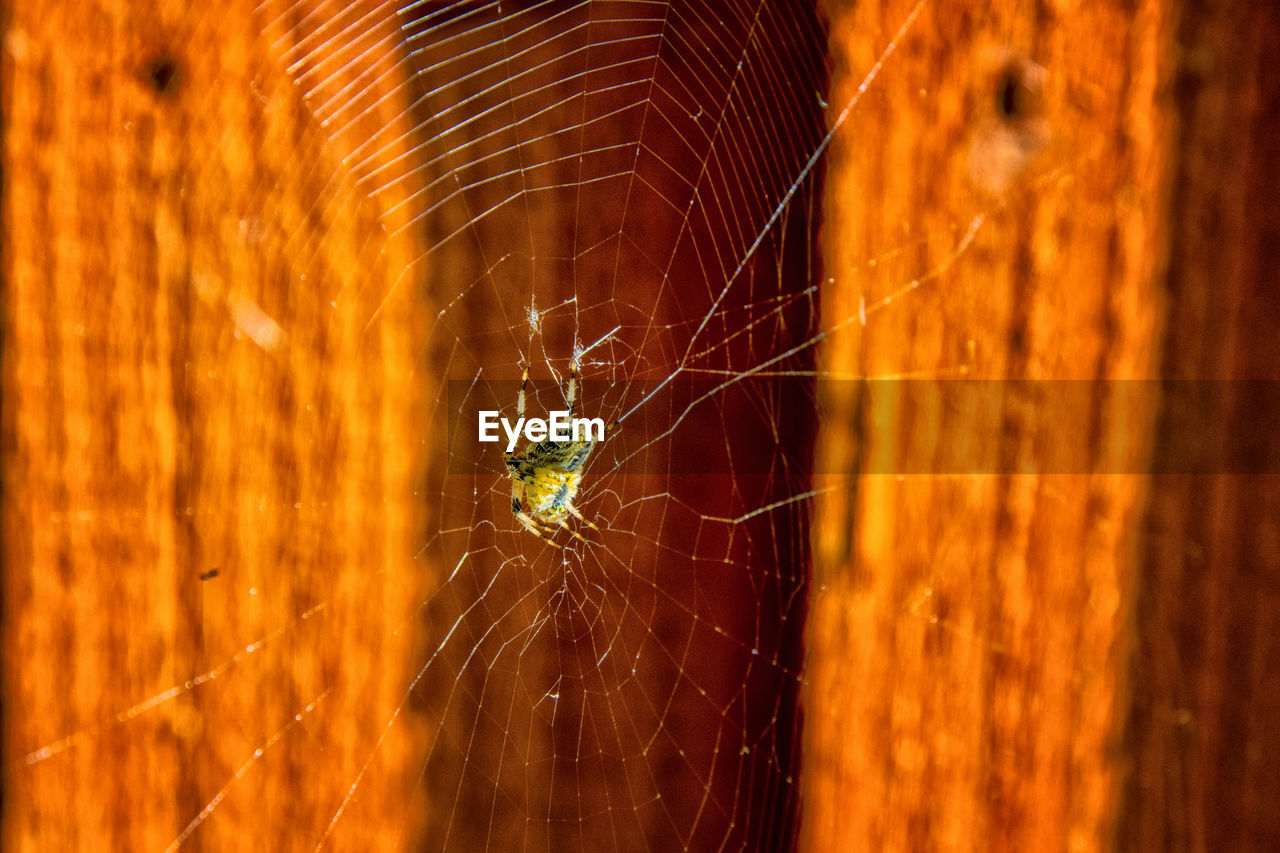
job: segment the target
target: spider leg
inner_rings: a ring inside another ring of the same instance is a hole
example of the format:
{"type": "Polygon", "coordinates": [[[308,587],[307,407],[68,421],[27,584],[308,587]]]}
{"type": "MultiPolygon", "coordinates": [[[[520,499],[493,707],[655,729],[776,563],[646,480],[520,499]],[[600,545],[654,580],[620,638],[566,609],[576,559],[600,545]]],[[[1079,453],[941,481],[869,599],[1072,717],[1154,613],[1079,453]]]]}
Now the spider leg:
{"type": "Polygon", "coordinates": [[[558,521],[558,526],[567,531],[570,535],[584,543],[589,544],[589,541],[579,533],[568,526],[567,522],[563,518],[558,521]]]}
{"type": "Polygon", "coordinates": [[[562,549],[568,546],[561,545],[550,538],[549,534],[555,532],[550,528],[542,525],[523,509],[523,501],[524,487],[521,481],[513,479],[511,505],[513,515],[524,528],[545,542],[562,549]]]}
{"type": "Polygon", "coordinates": [[[581,522],[597,532],[601,532],[599,527],[582,515],[580,511],[570,503],[565,503],[565,508],[571,515],[581,522]]]}
{"type": "MultiPolygon", "coordinates": [[[[517,395],[516,410],[517,421],[523,419],[525,411],[526,390],[529,374],[528,363],[521,361],[522,377],[520,387],[517,395]]],[[[515,451],[503,451],[504,459],[509,460],[513,459],[517,455],[515,451]]],[[[517,482],[513,486],[513,497],[518,499],[520,494],[517,482]]]]}
{"type": "Polygon", "coordinates": [[[580,368],[576,360],[571,365],[570,377],[566,397],[566,403],[570,419],[574,418],[578,384],[581,377],[580,368]]]}
{"type": "MultiPolygon", "coordinates": [[[[581,376],[580,366],[576,360],[572,364],[566,397],[566,403],[570,420],[574,419],[576,412],[577,392],[581,376]]],[[[612,434],[615,429],[619,427],[619,423],[616,418],[604,426],[604,434],[606,438],[612,434]]],[[[586,521],[579,516],[581,520],[586,521]]]]}
{"type": "Polygon", "coordinates": [[[533,518],[523,511],[515,513],[515,517],[524,528],[545,542],[555,547],[563,549],[567,547],[556,542],[548,536],[533,518]]]}
{"type": "Polygon", "coordinates": [[[529,376],[529,368],[527,363],[522,362],[522,379],[517,397],[516,412],[517,419],[523,419],[525,412],[526,388],[529,376]]]}

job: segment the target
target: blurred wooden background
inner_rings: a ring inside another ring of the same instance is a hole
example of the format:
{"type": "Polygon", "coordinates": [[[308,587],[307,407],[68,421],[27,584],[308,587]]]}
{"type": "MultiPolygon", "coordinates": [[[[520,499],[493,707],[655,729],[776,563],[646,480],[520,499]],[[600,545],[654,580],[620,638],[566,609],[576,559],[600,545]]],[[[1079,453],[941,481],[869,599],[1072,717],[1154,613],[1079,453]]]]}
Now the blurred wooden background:
{"type": "MultiPolygon", "coordinates": [[[[421,441],[422,401],[437,396],[415,342],[435,308],[411,294],[387,302],[370,333],[364,327],[391,280],[421,249],[381,238],[376,205],[350,184],[272,48],[285,4],[234,2],[219,8],[104,1],[5,5],[3,20],[3,846],[7,849],[165,849],[221,790],[235,789],[189,839],[204,850],[313,848],[379,737],[374,766],[328,842],[341,850],[401,845],[420,767],[413,726],[386,726],[402,696],[423,569],[413,558],[425,523],[413,489],[433,461],[421,441]]],[[[1266,476],[1143,477],[1103,474],[836,479],[817,507],[805,728],[803,842],[807,849],[1267,850],[1280,843],[1280,480],[1266,476]]],[[[1045,379],[1280,378],[1280,293],[1277,282],[1280,81],[1265,69],[1280,50],[1280,13],[1270,9],[1155,3],[958,8],[926,3],[830,154],[827,312],[849,317],[904,282],[865,261],[904,243],[941,296],[833,336],[822,357],[831,372],[1045,379]]],[[[1048,431],[1080,435],[1082,452],[1160,460],[1181,438],[1160,411],[1120,412],[1105,398],[1071,421],[1044,423],[1033,399],[1009,400],[1001,458],[1032,465],[1048,431]]],[[[964,417],[908,419],[857,444],[858,398],[825,400],[820,470],[857,474],[878,451],[875,436],[904,435],[927,450],[965,433],[964,417]]],[[[836,104],[843,102],[914,7],[888,2],[831,8],[836,104]]],[[[1221,431],[1255,430],[1274,470],[1276,424],[1238,423],[1229,398],[1213,421],[1221,431]]],[[[396,104],[373,99],[369,135],[406,120],[396,104]]]]}
{"type": "MultiPolygon", "coordinates": [[[[313,846],[402,696],[412,646],[396,636],[410,633],[421,577],[413,571],[418,403],[426,389],[415,374],[415,305],[405,300],[369,335],[363,329],[381,294],[363,288],[373,275],[392,279],[409,260],[393,245],[385,255],[376,211],[341,174],[318,126],[270,54],[254,2],[200,8],[184,2],[10,4],[4,34],[5,842],[6,849],[159,850],[168,846],[225,786],[236,788],[198,835],[204,849],[289,849],[313,846]]],[[[348,847],[394,846],[408,800],[412,728],[398,725],[368,775],[370,789],[337,828],[348,847]]],[[[393,124],[396,110],[369,119],[393,124]]]]}
{"type": "MultiPolygon", "coordinates": [[[[1097,396],[1077,411],[1049,411],[1035,394],[1010,388],[997,433],[1002,472],[1041,470],[1050,450],[1070,449],[1088,474],[860,478],[819,503],[807,716],[807,848],[812,849],[1267,850],[1280,842],[1280,664],[1274,640],[1280,614],[1280,480],[1273,476],[1133,476],[1108,472],[1169,468],[1182,442],[1214,448],[1241,431],[1262,435],[1257,470],[1274,472],[1277,424],[1239,419],[1229,391],[1198,436],[1156,405],[1134,409],[1099,385],[1097,396]]],[[[841,332],[827,349],[828,367],[877,376],[899,370],[942,376],[974,351],[969,377],[1037,380],[1276,379],[1280,374],[1280,290],[1274,270],[1278,200],[1271,176],[1280,165],[1280,78],[1265,69],[1280,44],[1280,16],[1272,9],[1157,3],[1041,6],[996,3],[979,13],[926,5],[918,44],[905,43],[859,116],[858,133],[833,160],[835,269],[848,271],[882,247],[987,212],[969,250],[945,276],[946,300],[841,332]],[[970,89],[934,90],[939,66],[971,78],[970,89]]],[[[986,412],[946,406],[935,412],[890,411],[857,442],[835,435],[838,423],[859,423],[857,398],[831,400],[821,470],[859,472],[883,454],[905,455],[948,471],[946,448],[984,431],[986,412]]],[[[911,3],[853,7],[835,33],[853,68],[866,68],[879,46],[868,34],[904,18],[911,3]]],[[[893,288],[867,269],[837,290],[837,317],[893,288]]],[[[925,269],[944,265],[958,236],[925,246],[925,269]]]]}

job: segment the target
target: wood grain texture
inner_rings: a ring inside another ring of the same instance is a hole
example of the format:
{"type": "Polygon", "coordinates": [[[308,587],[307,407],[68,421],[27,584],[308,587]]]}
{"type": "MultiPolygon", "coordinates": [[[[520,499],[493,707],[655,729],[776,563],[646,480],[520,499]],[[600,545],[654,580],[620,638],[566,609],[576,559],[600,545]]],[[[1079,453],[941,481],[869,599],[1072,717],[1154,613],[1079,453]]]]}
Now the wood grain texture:
{"type": "MultiPolygon", "coordinates": [[[[1177,447],[1217,442],[1231,430],[1272,431],[1275,425],[1234,421],[1230,392],[1208,417],[1221,436],[1192,435],[1147,392],[1136,410],[1101,392],[1073,413],[1050,407],[1023,382],[991,411],[966,410],[944,388],[934,411],[870,407],[864,389],[835,385],[826,402],[819,470],[839,473],[818,503],[806,702],[806,849],[1157,850],[1272,849],[1277,841],[1275,596],[1277,566],[1274,477],[1246,476],[1147,477],[1108,473],[1166,464],[1177,447]],[[995,473],[955,477],[947,452],[975,436],[994,437],[1001,451],[995,473]],[[1051,449],[1087,462],[1078,474],[1043,475],[1051,449]],[[886,477],[881,459],[907,460],[936,476],[886,477]]],[[[833,154],[830,253],[835,274],[825,305],[838,318],[871,306],[866,323],[833,336],[824,364],[836,373],[1016,379],[1274,378],[1277,317],[1272,264],[1277,216],[1273,189],[1276,94],[1261,67],[1278,31],[1272,13],[1143,3],[965,8],[927,4],[856,111],[857,133],[833,154]],[[1006,81],[1043,68],[1040,96],[1010,103],[1006,81]],[[961,231],[980,214],[982,224],[963,253],[961,231]]],[[[834,9],[833,53],[848,59],[842,104],[912,8],[903,2],[834,9]]],[[[1272,438],[1261,440],[1263,468],[1276,452],[1272,438]]]]}
{"type": "MultiPolygon", "coordinates": [[[[4,40],[4,447],[5,849],[164,850],[210,807],[220,816],[195,828],[204,849],[311,849],[362,766],[375,755],[333,846],[389,847],[399,832],[413,779],[405,777],[411,737],[402,725],[372,752],[406,687],[413,609],[425,570],[413,562],[418,446],[412,416],[423,382],[415,375],[411,300],[389,303],[378,326],[364,330],[381,292],[364,285],[404,266],[411,246],[386,245],[376,210],[343,173],[262,35],[272,16],[247,2],[213,8],[105,1],[9,5],[4,40]]],[[[390,104],[370,121],[393,125],[397,111],[390,104]]]]}
{"type": "MultiPolygon", "coordinates": [[[[1168,306],[1165,335],[1158,342],[1160,376],[1218,381],[1199,442],[1215,448],[1246,439],[1253,445],[1248,468],[1213,476],[1156,478],[1141,530],[1144,542],[1131,606],[1137,643],[1130,667],[1132,687],[1121,753],[1132,766],[1121,800],[1118,849],[1186,851],[1276,849],[1280,844],[1280,543],[1280,431],[1275,420],[1250,415],[1250,386],[1229,381],[1280,379],[1280,198],[1274,177],[1280,172],[1280,80],[1271,69],[1280,47],[1280,10],[1273,4],[1218,5],[1193,3],[1175,7],[1170,50],[1175,60],[1166,84],[1172,101],[1166,273],[1160,282],[1168,306]]],[[[1155,431],[1155,463],[1176,457],[1188,441],[1175,414],[1165,411],[1155,431]]]]}
{"type": "MultiPolygon", "coordinates": [[[[382,4],[234,2],[209,11],[182,3],[96,0],[4,6],[3,79],[3,848],[16,850],[227,849],[393,849],[471,801],[430,802],[420,772],[459,773],[454,755],[424,766],[424,733],[400,711],[420,647],[416,607],[442,575],[421,533],[442,526],[414,496],[424,483],[441,496],[439,457],[422,445],[449,353],[423,352],[423,319],[437,312],[411,215],[393,189],[370,198],[343,164],[360,139],[400,139],[407,129],[394,65],[306,48],[334,92],[354,73],[379,80],[348,137],[329,138],[287,69],[300,39],[323,39],[382,4]],[[415,286],[386,287],[412,266],[415,286]]],[[[804,703],[804,850],[1269,850],[1280,842],[1280,577],[1280,481],[1264,476],[1139,477],[1108,472],[1176,454],[1183,426],[1156,405],[1135,410],[1105,396],[1053,420],[1035,394],[1011,393],[994,412],[963,410],[943,386],[937,410],[870,408],[863,386],[826,383],[804,703]],[[999,472],[896,477],[874,472],[885,459],[943,469],[948,450],[997,420],[999,472]],[[1034,474],[1052,447],[1088,462],[1082,474],[1034,474]]],[[[1267,67],[1280,48],[1275,11],[1163,2],[968,6],[886,2],[831,5],[834,106],[843,105],[905,21],[911,24],[830,149],[825,317],[859,317],[829,335],[821,367],[835,376],[1102,380],[1147,378],[1280,379],[1278,88],[1267,67]]],[[[1240,423],[1227,393],[1207,442],[1252,429],[1264,453],[1280,454],[1273,424],[1240,423]]]]}

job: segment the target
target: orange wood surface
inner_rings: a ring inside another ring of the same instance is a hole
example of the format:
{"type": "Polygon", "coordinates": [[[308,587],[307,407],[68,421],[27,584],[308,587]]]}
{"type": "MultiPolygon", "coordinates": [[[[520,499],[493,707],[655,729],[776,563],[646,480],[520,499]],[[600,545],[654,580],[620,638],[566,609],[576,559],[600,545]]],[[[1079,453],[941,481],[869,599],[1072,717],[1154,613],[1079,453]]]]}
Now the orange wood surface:
{"type": "MultiPolygon", "coordinates": [[[[198,828],[203,849],[312,849],[402,696],[422,567],[414,564],[415,407],[424,379],[414,375],[413,302],[387,306],[394,319],[364,333],[377,294],[367,283],[405,265],[407,247],[383,249],[375,208],[334,166],[331,150],[261,33],[273,10],[247,2],[215,7],[106,1],[7,5],[3,45],[4,127],[4,848],[11,850],[162,850],[212,803],[220,818],[198,828]]],[[[369,788],[333,838],[338,849],[394,846],[412,788],[410,728],[393,728],[368,774],[369,788]]],[[[369,119],[394,124],[394,110],[369,119]]]]}
{"type": "MultiPolygon", "coordinates": [[[[9,850],[155,850],[187,838],[198,849],[396,849],[438,804],[423,801],[423,730],[398,713],[414,671],[420,601],[451,567],[422,556],[423,531],[440,525],[414,493],[440,473],[441,454],[421,442],[447,353],[422,351],[438,288],[387,288],[423,251],[412,228],[389,240],[379,223],[413,214],[392,191],[370,197],[340,163],[356,143],[327,137],[288,71],[291,46],[339,15],[332,3],[235,2],[217,7],[100,0],[3,6],[3,245],[3,806],[0,845],[9,850]],[[354,779],[362,788],[325,836],[354,779]]],[[[856,381],[825,384],[804,695],[802,848],[814,850],[1268,850],[1280,839],[1280,532],[1280,481],[1258,475],[1153,477],[1111,472],[1167,457],[1183,438],[1152,396],[1136,409],[1104,396],[1050,419],[1034,393],[1009,396],[993,411],[874,409],[856,381]],[[997,417],[998,471],[894,477],[875,468],[884,458],[939,465],[958,436],[982,434],[997,417]],[[1050,447],[1085,461],[1080,474],[1035,474],[1050,447]]],[[[829,375],[1057,379],[1280,378],[1277,86],[1265,71],[1280,45],[1275,11],[1189,7],[1165,2],[985,6],[891,1],[832,5],[833,105],[843,105],[905,22],[890,68],[869,86],[828,157],[825,316],[869,318],[834,329],[820,357],[829,375]]],[[[350,138],[399,137],[408,117],[394,96],[396,71],[371,50],[357,69],[333,57],[329,92],[369,67],[378,81],[350,138]]],[[[1257,430],[1263,452],[1280,453],[1271,425],[1234,422],[1229,398],[1209,421],[1217,431],[1257,430]]]]}
{"type": "MultiPolygon", "coordinates": [[[[1266,850],[1278,840],[1280,665],[1274,651],[1280,557],[1274,476],[1257,475],[1134,476],[1146,460],[1167,470],[1180,446],[1217,446],[1229,433],[1257,432],[1257,471],[1274,470],[1276,423],[1232,419],[1241,402],[1226,392],[1194,436],[1146,390],[1126,402],[1101,392],[1075,410],[1046,406],[1050,385],[1022,383],[987,408],[964,408],[962,394],[941,392],[933,409],[869,406],[861,390],[837,385],[827,399],[819,470],[838,473],[818,502],[806,704],[806,850],[1266,850]],[[999,462],[986,474],[954,476],[951,452],[976,436],[996,443],[999,462]],[[940,474],[883,475],[885,457],[940,474]],[[1039,474],[1065,450],[1079,473],[1039,474]]],[[[836,275],[826,304],[838,317],[876,306],[875,322],[839,330],[826,351],[825,369],[863,376],[962,374],[973,379],[1274,379],[1278,375],[1275,194],[1277,85],[1265,69],[1280,32],[1274,11],[1107,3],[1066,7],[926,5],[893,56],[895,73],[877,81],[860,106],[856,139],[833,153],[830,249],[836,275]],[[1037,90],[1008,97],[1011,78],[1037,90]],[[965,252],[962,231],[984,217],[965,252]]],[[[836,10],[833,42],[849,69],[835,85],[850,93],[912,4],[892,3],[836,10]]]]}

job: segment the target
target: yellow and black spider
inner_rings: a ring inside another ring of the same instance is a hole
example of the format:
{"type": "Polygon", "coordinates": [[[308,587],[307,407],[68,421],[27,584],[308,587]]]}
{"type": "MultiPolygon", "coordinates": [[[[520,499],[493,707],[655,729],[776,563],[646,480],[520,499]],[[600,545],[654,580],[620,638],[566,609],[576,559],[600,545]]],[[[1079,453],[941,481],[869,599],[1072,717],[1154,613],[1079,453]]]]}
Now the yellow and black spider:
{"type": "MultiPolygon", "coordinates": [[[[563,548],[550,538],[555,526],[562,528],[578,540],[586,542],[585,538],[566,523],[566,516],[570,515],[597,532],[601,529],[583,516],[573,503],[582,480],[586,463],[597,443],[588,430],[586,438],[558,442],[550,438],[525,446],[523,453],[504,453],[507,472],[512,482],[511,505],[513,514],[523,527],[544,541],[563,548]]],[[[580,375],[578,366],[573,364],[565,398],[570,420],[574,417],[580,375]]],[[[516,419],[523,419],[525,412],[526,388],[529,372],[525,364],[517,398],[516,419]]],[[[616,421],[605,426],[605,438],[616,425],[616,421]]]]}

